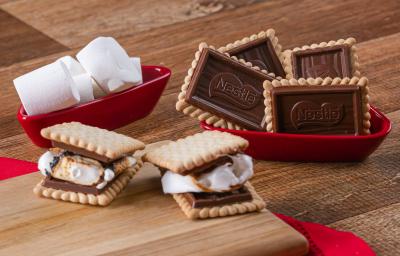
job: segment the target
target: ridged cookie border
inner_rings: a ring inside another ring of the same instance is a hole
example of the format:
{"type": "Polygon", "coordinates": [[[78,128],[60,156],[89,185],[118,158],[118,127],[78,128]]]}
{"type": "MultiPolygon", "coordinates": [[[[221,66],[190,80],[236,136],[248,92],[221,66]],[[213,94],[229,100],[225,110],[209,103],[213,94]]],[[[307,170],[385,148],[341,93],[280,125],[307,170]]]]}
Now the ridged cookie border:
{"type": "Polygon", "coordinates": [[[201,208],[192,208],[185,198],[182,194],[173,194],[173,197],[187,217],[192,220],[197,219],[204,219],[220,217],[230,216],[242,214],[259,211],[263,210],[266,206],[266,204],[262,198],[257,194],[254,188],[249,181],[245,185],[251,194],[253,198],[253,200],[249,202],[236,203],[231,205],[217,206],[211,208],[207,207],[201,208]]]}
{"type": "Polygon", "coordinates": [[[205,121],[208,125],[212,125],[215,127],[220,128],[240,130],[246,130],[238,125],[228,121],[221,117],[219,117],[213,114],[189,104],[189,103],[185,101],[186,94],[192,77],[196,68],[201,54],[204,49],[208,48],[222,53],[245,66],[249,67],[268,75],[268,71],[263,70],[256,66],[253,66],[252,63],[246,61],[242,59],[239,59],[234,56],[230,56],[228,53],[217,50],[214,46],[209,46],[204,42],[199,44],[199,48],[195,55],[195,59],[193,60],[185,78],[184,77],[184,82],[181,87],[181,91],[178,96],[178,100],[176,104],[176,110],[181,112],[192,117],[196,118],[200,121],[205,121]]]}
{"type": "MultiPolygon", "coordinates": [[[[241,40],[237,40],[234,42],[218,48],[218,51],[222,52],[226,52],[232,49],[249,43],[250,42],[260,39],[264,39],[268,38],[271,42],[275,52],[283,68],[284,58],[284,56],[282,51],[282,47],[279,43],[278,37],[275,34],[275,30],[271,28],[264,31],[260,31],[258,34],[254,34],[250,36],[242,38],[241,40]]],[[[274,77],[276,77],[276,79],[282,79],[281,77],[271,72],[267,74],[274,77]]],[[[247,62],[243,59],[239,59],[240,60],[244,60],[242,61],[247,62]]],[[[235,57],[237,56],[232,55],[235,57]]]]}
{"type": "Polygon", "coordinates": [[[267,126],[267,132],[273,132],[273,124],[272,101],[270,92],[272,87],[295,86],[316,86],[320,85],[325,86],[351,85],[355,85],[361,87],[361,97],[362,105],[363,123],[362,121],[363,129],[363,135],[367,135],[370,134],[370,122],[371,116],[369,112],[370,108],[369,99],[369,91],[368,80],[366,77],[338,78],[332,78],[328,77],[324,79],[320,78],[309,78],[307,79],[301,78],[297,80],[295,79],[285,79],[281,80],[265,81],[263,85],[264,87],[264,93],[265,103],[266,107],[265,112],[267,126]]]}
{"type": "Polygon", "coordinates": [[[116,178],[108,188],[100,194],[98,195],[80,193],[49,188],[42,186],[43,179],[34,187],[33,192],[36,196],[52,199],[75,203],[83,204],[87,204],[95,206],[105,206],[109,205],[126,186],[129,182],[142,166],[143,162],[139,159],[134,167],[128,168],[116,178]]]}
{"type": "Polygon", "coordinates": [[[359,68],[359,58],[357,54],[357,49],[355,45],[356,43],[356,39],[351,37],[346,39],[332,40],[328,42],[322,42],[318,44],[316,43],[309,45],[305,45],[301,47],[297,47],[291,50],[285,50],[283,53],[283,67],[286,74],[286,79],[290,79],[294,78],[293,72],[292,61],[292,53],[294,52],[312,49],[322,48],[340,45],[346,45],[350,46],[350,54],[352,69],[352,73],[353,77],[360,77],[361,75],[359,68]]]}
{"type": "MultiPolygon", "coordinates": [[[[146,145],[141,141],[133,138],[126,135],[105,129],[84,124],[77,122],[63,122],[65,123],[58,124],[48,127],[41,129],[41,136],[47,139],[70,145],[87,151],[92,152],[105,157],[112,159],[118,158],[121,154],[118,152],[109,148],[102,147],[91,142],[86,142],[80,138],[77,138],[73,136],[60,133],[60,131],[54,131],[56,128],[69,125],[72,126],[80,126],[84,129],[94,129],[100,132],[105,133],[109,133],[117,136],[127,137],[123,139],[132,139],[132,149],[129,151],[134,151],[143,149],[146,145]]],[[[73,129],[74,127],[70,127],[73,129]]]]}
{"type": "Polygon", "coordinates": [[[143,156],[143,160],[151,163],[159,167],[164,168],[181,175],[186,175],[191,172],[185,173],[186,172],[215,160],[224,155],[232,154],[244,151],[249,146],[249,142],[245,139],[227,132],[215,131],[205,131],[184,137],[155,149],[148,152],[143,156]],[[182,148],[190,158],[188,162],[182,161],[183,157],[179,156],[180,162],[171,161],[171,155],[169,152],[176,150],[176,147],[182,148]],[[210,139],[227,142],[229,139],[229,144],[225,143],[223,147],[214,145],[199,145],[199,141],[202,142],[210,140],[210,139]],[[195,152],[189,150],[192,148],[197,148],[195,152]]]}

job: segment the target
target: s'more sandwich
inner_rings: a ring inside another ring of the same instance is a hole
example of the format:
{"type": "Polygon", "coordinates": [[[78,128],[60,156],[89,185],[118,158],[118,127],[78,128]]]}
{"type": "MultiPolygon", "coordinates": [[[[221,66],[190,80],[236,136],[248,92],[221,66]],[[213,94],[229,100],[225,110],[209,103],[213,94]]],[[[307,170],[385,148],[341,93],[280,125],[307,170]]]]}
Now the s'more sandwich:
{"type": "Polygon", "coordinates": [[[188,218],[193,219],[201,219],[219,217],[259,211],[265,209],[265,203],[248,181],[253,176],[253,163],[251,157],[242,152],[248,147],[248,141],[240,137],[228,133],[216,131],[205,131],[170,143],[150,151],[144,155],[144,160],[156,165],[160,169],[162,176],[162,185],[164,193],[172,195],[188,218]]]}
{"type": "Polygon", "coordinates": [[[77,203],[104,206],[110,204],[115,198],[124,188],[142,165],[142,161],[133,157],[133,153],[144,148],[145,144],[140,141],[127,136],[103,129],[89,126],[76,122],[55,125],[41,130],[41,135],[52,142],[52,147],[40,157],[38,163],[38,168],[45,177],[38,183],[34,189],[34,193],[38,196],[77,203]]]}

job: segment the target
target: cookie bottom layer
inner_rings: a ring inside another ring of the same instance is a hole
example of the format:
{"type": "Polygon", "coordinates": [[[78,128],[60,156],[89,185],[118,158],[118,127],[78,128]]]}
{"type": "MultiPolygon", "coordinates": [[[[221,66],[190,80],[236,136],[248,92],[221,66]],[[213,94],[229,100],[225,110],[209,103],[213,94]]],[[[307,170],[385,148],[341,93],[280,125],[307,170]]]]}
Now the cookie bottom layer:
{"type": "Polygon", "coordinates": [[[112,202],[117,196],[126,186],[130,180],[137,172],[142,166],[142,162],[138,161],[134,167],[128,168],[122,173],[101,193],[97,195],[91,194],[87,194],[56,189],[46,187],[42,186],[44,179],[40,182],[34,187],[33,191],[37,196],[42,197],[65,201],[76,203],[85,204],[95,205],[100,206],[106,206],[112,202]]]}
{"type": "Polygon", "coordinates": [[[187,200],[183,194],[173,194],[173,197],[187,217],[191,219],[203,219],[229,216],[243,214],[253,212],[260,211],[264,209],[266,205],[264,201],[256,192],[252,185],[248,182],[244,185],[252,195],[252,201],[224,205],[211,207],[197,208],[193,208],[187,200]]]}

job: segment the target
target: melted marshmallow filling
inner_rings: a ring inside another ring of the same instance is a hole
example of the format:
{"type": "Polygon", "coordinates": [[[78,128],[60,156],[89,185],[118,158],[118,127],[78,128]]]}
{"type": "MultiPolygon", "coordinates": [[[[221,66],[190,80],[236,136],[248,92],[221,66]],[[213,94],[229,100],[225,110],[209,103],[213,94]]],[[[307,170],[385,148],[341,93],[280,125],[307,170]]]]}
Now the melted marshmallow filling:
{"type": "Polygon", "coordinates": [[[161,181],[164,193],[170,193],[203,192],[226,192],[236,189],[245,183],[249,179],[253,176],[253,164],[252,159],[249,155],[241,154],[229,155],[233,162],[234,163],[226,163],[215,168],[211,171],[195,177],[190,175],[186,175],[184,176],[168,170],[164,174],[161,181]]]}
{"type": "MultiPolygon", "coordinates": [[[[76,184],[89,186],[96,185],[96,189],[102,189],[111,181],[116,177],[114,170],[109,167],[104,168],[99,161],[72,154],[71,158],[75,160],[81,160],[79,161],[72,161],[65,156],[65,151],[57,154],[47,150],[39,159],[38,164],[38,168],[43,176],[49,176],[76,184]],[[54,177],[54,167],[59,163],[59,168],[63,168],[58,172],[56,177],[54,177]]],[[[135,158],[131,157],[127,157],[129,161],[129,166],[134,166],[136,162],[135,158]]]]}

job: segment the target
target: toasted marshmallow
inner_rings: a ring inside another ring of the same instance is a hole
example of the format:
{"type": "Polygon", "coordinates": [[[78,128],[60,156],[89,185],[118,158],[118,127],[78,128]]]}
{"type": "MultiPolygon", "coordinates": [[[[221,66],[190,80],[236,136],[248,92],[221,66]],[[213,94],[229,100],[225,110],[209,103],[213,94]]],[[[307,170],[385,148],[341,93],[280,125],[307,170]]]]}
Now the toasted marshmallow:
{"type": "Polygon", "coordinates": [[[39,158],[38,163],[38,168],[41,174],[45,176],[51,175],[52,171],[51,164],[55,159],[58,156],[50,151],[47,151],[39,158]]]}
{"type": "Polygon", "coordinates": [[[65,156],[60,159],[58,164],[54,167],[51,175],[55,178],[71,182],[76,184],[85,185],[93,185],[99,182],[104,172],[102,165],[98,161],[77,155],[72,156],[65,156]]]}
{"type": "Polygon", "coordinates": [[[135,66],[135,61],[131,60],[126,52],[114,38],[110,37],[98,37],[92,41],[79,52],[76,56],[78,60],[86,71],[92,76],[105,93],[109,93],[121,91],[141,82],[142,76],[135,66]]]}
{"type": "Polygon", "coordinates": [[[253,164],[252,159],[250,156],[243,154],[239,154],[232,156],[230,156],[234,163],[227,163],[217,167],[213,170],[196,177],[189,175],[183,176],[168,170],[161,179],[164,193],[172,193],[199,192],[222,192],[231,191],[239,187],[252,177],[253,173],[253,164]]]}
{"type": "Polygon", "coordinates": [[[65,151],[60,150],[58,151],[46,151],[39,159],[38,164],[38,168],[43,175],[67,181],[81,185],[90,185],[88,186],[96,185],[96,188],[101,189],[103,188],[117,176],[127,168],[135,166],[137,161],[134,157],[126,156],[112,163],[112,167],[104,169],[99,161],[77,155],[63,155],[65,151]],[[54,159],[59,158],[57,162],[54,159]],[[54,166],[51,166],[53,162],[54,166]]]}

